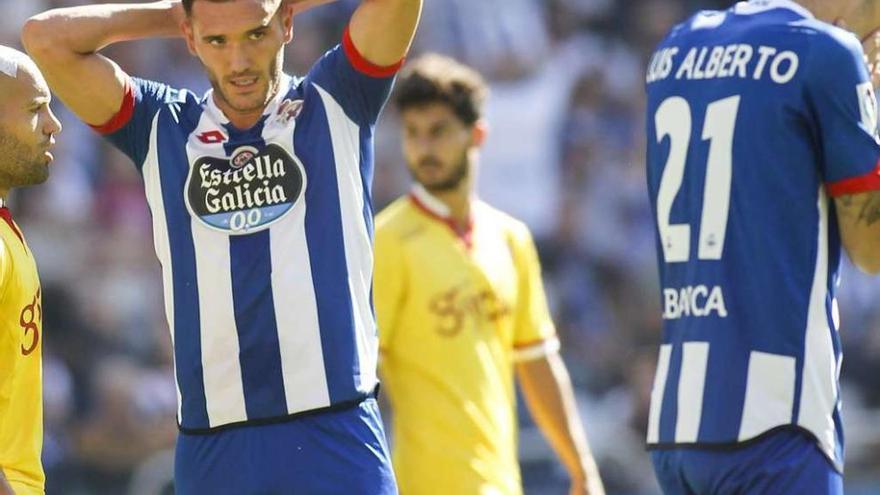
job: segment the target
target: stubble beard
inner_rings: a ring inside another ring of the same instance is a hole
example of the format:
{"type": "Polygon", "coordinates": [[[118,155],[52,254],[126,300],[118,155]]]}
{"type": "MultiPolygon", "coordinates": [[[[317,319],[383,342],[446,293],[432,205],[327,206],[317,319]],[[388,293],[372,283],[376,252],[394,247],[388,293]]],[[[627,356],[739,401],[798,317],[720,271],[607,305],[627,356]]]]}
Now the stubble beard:
{"type": "Polygon", "coordinates": [[[281,75],[279,57],[273,59],[268,72],[269,78],[267,90],[265,95],[260,102],[248,107],[243,107],[237,106],[224,90],[222,85],[216,75],[203,65],[207,74],[211,85],[216,95],[230,108],[236,112],[242,113],[246,113],[262,111],[266,108],[268,104],[275,96],[279,90],[281,75]]]}
{"type": "Polygon", "coordinates": [[[0,127],[0,150],[5,158],[0,163],[0,186],[11,188],[41,184],[47,180],[49,175],[48,166],[49,161],[39,149],[29,146],[0,127]]]}
{"type": "Polygon", "coordinates": [[[449,176],[435,183],[427,183],[420,181],[416,173],[413,178],[423,187],[430,192],[435,193],[444,193],[453,191],[459,188],[463,182],[469,175],[469,159],[466,150],[460,158],[458,165],[454,168],[449,176]]]}

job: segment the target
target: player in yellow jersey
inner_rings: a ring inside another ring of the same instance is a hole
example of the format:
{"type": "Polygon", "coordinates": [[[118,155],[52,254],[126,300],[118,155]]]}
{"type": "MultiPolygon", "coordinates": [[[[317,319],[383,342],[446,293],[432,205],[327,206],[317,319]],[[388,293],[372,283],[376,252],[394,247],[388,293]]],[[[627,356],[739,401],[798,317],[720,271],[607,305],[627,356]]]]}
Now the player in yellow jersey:
{"type": "Polygon", "coordinates": [[[40,459],[42,444],[42,388],[41,353],[43,337],[42,324],[41,290],[35,262],[19,228],[13,220],[6,204],[9,191],[16,187],[38,184],[46,181],[52,156],[49,150],[54,143],[54,137],[62,128],[49,108],[50,92],[40,72],[27,56],[11,48],[0,46],[0,495],[43,495],[45,478],[40,459]]]}
{"type": "Polygon", "coordinates": [[[576,410],[568,374],[558,353],[559,343],[547,308],[536,251],[527,226],[475,198],[473,189],[478,150],[487,132],[481,114],[487,88],[476,72],[445,57],[430,54],[413,62],[400,80],[395,99],[402,118],[404,155],[416,184],[411,193],[389,206],[376,219],[374,297],[380,335],[380,368],[393,411],[393,460],[401,493],[408,495],[456,494],[465,495],[521,494],[522,490],[518,465],[514,375],[518,378],[534,418],[566,466],[572,480],[571,493],[598,495],[604,491],[576,410]]]}

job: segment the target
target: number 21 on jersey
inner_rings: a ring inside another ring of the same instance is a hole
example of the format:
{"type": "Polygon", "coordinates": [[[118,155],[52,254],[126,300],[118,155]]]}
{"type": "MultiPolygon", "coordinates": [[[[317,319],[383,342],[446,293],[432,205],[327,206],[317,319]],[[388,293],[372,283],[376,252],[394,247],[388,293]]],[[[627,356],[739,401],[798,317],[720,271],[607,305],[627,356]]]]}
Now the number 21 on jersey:
{"type": "MultiPolygon", "coordinates": [[[[708,104],[701,139],[710,141],[702,208],[697,257],[701,260],[720,260],[722,256],[729,212],[732,175],[733,145],[735,129],[741,96],[736,95],[708,104]]],[[[688,262],[691,254],[691,227],[690,223],[670,224],[670,217],[673,203],[682,185],[693,127],[692,107],[683,97],[669,97],[659,106],[655,115],[655,123],[658,144],[669,136],[670,142],[670,151],[661,177],[656,206],[658,228],[665,262],[670,263],[688,262]]]]}

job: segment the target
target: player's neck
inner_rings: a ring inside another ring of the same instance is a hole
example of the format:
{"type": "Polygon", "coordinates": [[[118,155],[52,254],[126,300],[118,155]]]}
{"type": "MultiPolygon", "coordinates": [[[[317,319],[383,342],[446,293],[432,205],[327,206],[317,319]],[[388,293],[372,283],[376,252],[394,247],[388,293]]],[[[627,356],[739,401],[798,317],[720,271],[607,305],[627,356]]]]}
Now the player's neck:
{"type": "Polygon", "coordinates": [[[257,124],[262,117],[266,107],[261,109],[244,112],[240,112],[233,109],[227,105],[219,98],[215,95],[213,96],[215,105],[222,111],[224,115],[234,127],[240,130],[247,130],[257,124]]]}
{"type": "Polygon", "coordinates": [[[460,230],[464,230],[470,225],[471,219],[472,194],[469,181],[465,180],[454,190],[430,193],[433,195],[449,209],[449,218],[460,230]]]}
{"type": "Polygon", "coordinates": [[[818,19],[831,24],[840,25],[843,20],[844,13],[840,7],[836,7],[833,3],[829,2],[813,0],[791,0],[795,3],[809,11],[818,19]]]}

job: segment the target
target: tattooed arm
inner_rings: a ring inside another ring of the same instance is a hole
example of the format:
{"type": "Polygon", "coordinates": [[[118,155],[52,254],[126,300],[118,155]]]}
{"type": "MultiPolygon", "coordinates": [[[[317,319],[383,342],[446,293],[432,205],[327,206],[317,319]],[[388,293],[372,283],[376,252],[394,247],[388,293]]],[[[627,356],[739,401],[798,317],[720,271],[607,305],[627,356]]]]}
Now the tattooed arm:
{"type": "Polygon", "coordinates": [[[867,273],[874,274],[880,273],[880,191],[873,191],[864,193],[841,196],[835,199],[838,222],[843,245],[852,261],[862,270],[867,273]]]}

